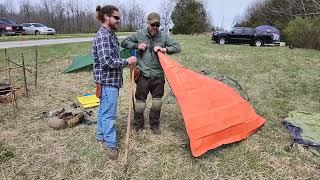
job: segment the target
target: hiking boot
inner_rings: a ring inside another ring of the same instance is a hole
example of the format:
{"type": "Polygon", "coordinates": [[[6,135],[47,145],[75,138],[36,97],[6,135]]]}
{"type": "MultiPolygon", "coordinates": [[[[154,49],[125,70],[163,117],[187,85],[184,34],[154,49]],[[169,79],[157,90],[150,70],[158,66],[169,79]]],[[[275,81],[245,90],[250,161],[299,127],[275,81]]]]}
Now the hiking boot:
{"type": "Polygon", "coordinates": [[[118,157],[118,152],[117,148],[113,147],[114,148],[107,148],[108,153],[107,154],[109,159],[112,160],[116,160],[118,157]]]}
{"type": "Polygon", "coordinates": [[[151,126],[150,128],[152,132],[152,133],[157,135],[161,134],[160,126],[151,126]]]}
{"type": "Polygon", "coordinates": [[[136,133],[137,132],[142,131],[144,127],[144,118],[143,113],[139,113],[135,112],[134,115],[133,127],[136,133]]]}

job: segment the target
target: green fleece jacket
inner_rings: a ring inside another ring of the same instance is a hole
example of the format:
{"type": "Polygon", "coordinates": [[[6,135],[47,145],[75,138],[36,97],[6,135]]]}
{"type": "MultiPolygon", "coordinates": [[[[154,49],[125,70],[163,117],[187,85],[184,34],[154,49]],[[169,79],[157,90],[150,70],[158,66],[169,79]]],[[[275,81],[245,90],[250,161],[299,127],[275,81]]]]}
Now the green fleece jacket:
{"type": "Polygon", "coordinates": [[[148,45],[144,51],[140,50],[137,51],[137,60],[138,58],[137,68],[142,71],[143,76],[148,77],[160,77],[164,75],[162,67],[156,54],[152,49],[156,46],[160,46],[167,49],[166,54],[172,54],[181,52],[180,45],[175,41],[167,34],[163,33],[160,31],[156,36],[152,37],[146,29],[144,30],[140,30],[130,35],[124,39],[121,43],[121,47],[128,49],[138,49],[138,45],[141,43],[144,43],[148,45]]]}

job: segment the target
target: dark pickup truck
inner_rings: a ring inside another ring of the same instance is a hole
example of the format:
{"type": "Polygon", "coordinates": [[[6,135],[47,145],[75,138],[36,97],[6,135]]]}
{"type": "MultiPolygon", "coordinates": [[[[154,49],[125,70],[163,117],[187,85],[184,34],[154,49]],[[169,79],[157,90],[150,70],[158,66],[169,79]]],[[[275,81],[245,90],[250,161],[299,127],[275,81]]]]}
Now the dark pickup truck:
{"type": "Polygon", "coordinates": [[[271,34],[260,34],[255,31],[255,29],[247,27],[237,27],[232,30],[233,31],[227,32],[214,32],[212,35],[212,40],[221,45],[229,43],[232,44],[249,44],[253,46],[259,47],[264,45],[265,44],[269,44],[273,43],[273,35],[271,34]]]}
{"type": "Polygon", "coordinates": [[[23,30],[22,26],[18,25],[13,21],[9,19],[5,18],[0,18],[0,34],[1,36],[8,35],[21,34],[24,32],[24,28],[23,30]]]}

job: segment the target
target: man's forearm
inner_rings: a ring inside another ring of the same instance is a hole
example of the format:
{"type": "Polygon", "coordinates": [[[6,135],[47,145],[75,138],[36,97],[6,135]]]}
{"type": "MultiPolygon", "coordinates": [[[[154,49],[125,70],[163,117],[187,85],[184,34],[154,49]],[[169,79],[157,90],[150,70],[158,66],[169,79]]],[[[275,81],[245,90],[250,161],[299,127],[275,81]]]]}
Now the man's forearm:
{"type": "Polygon", "coordinates": [[[127,40],[123,40],[121,43],[121,47],[122,47],[126,49],[134,49],[132,48],[137,49],[138,47],[138,43],[135,43],[131,41],[127,40]]]}
{"type": "Polygon", "coordinates": [[[173,45],[165,48],[168,50],[166,52],[169,54],[180,53],[181,52],[181,48],[180,45],[176,44],[177,45],[173,45]]]}
{"type": "Polygon", "coordinates": [[[105,67],[113,69],[117,69],[122,68],[122,67],[127,65],[127,61],[125,59],[115,58],[107,57],[102,58],[104,59],[100,59],[101,64],[104,68],[105,67]]]}

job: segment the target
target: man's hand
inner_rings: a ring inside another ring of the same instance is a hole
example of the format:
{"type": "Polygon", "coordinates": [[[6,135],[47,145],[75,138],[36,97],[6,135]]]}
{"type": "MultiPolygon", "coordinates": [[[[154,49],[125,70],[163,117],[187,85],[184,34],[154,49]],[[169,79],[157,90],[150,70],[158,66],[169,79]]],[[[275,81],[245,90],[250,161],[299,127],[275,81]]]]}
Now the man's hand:
{"type": "Polygon", "coordinates": [[[146,49],[148,45],[144,43],[140,43],[138,46],[138,49],[141,50],[145,50],[146,49]]]}
{"type": "Polygon", "coordinates": [[[159,46],[155,46],[154,48],[154,52],[156,52],[160,51],[164,53],[166,52],[166,48],[162,48],[159,46]]]}
{"type": "Polygon", "coordinates": [[[134,56],[132,56],[128,58],[127,61],[129,65],[135,65],[137,62],[137,58],[134,56]]]}

